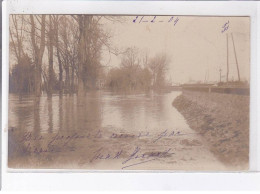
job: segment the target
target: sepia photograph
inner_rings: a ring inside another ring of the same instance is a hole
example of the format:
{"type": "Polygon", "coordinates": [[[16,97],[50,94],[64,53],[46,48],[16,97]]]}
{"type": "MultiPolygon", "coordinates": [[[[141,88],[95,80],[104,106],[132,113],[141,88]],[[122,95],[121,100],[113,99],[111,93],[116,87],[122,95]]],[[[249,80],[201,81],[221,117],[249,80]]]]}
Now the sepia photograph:
{"type": "Polygon", "coordinates": [[[196,16],[174,15],[65,15],[58,14],[44,15],[9,14],[9,83],[8,106],[8,169],[56,169],[113,170],[127,171],[136,170],[209,171],[249,171],[250,93],[250,16],[196,16]]]}

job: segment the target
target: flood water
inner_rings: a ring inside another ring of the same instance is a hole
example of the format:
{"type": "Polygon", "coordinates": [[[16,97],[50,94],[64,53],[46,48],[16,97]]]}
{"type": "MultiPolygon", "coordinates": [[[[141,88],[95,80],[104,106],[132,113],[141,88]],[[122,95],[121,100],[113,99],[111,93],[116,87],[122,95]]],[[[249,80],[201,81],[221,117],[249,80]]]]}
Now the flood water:
{"type": "Polygon", "coordinates": [[[172,105],[173,99],[181,93],[179,92],[175,92],[163,94],[150,93],[146,94],[118,95],[111,92],[98,91],[93,92],[88,92],[86,96],[85,101],[82,106],[77,104],[77,95],[63,95],[61,98],[59,95],[55,95],[51,98],[44,96],[40,98],[39,109],[39,120],[35,118],[34,96],[27,96],[20,98],[17,96],[11,94],[9,106],[10,106],[10,115],[9,119],[10,127],[16,127],[21,130],[32,131],[37,131],[40,133],[52,133],[60,131],[86,130],[90,130],[109,127],[116,129],[122,129],[134,132],[147,130],[152,131],[159,129],[175,128],[182,127],[186,124],[184,119],[172,105]],[[37,129],[33,127],[37,125],[37,129]]]}
{"type": "Polygon", "coordinates": [[[13,94],[9,94],[9,167],[18,168],[60,168],[107,169],[124,169],[128,170],[135,169],[165,169],[182,170],[225,169],[225,167],[214,157],[201,137],[201,135],[189,128],[184,118],[172,105],[173,100],[182,92],[176,91],[160,94],[152,92],[145,94],[124,95],[101,90],[87,93],[82,104],[78,104],[77,95],[53,95],[51,99],[46,96],[41,96],[39,104],[35,103],[34,96],[26,96],[20,97],[13,94]],[[155,156],[154,152],[160,153],[155,156]]]}

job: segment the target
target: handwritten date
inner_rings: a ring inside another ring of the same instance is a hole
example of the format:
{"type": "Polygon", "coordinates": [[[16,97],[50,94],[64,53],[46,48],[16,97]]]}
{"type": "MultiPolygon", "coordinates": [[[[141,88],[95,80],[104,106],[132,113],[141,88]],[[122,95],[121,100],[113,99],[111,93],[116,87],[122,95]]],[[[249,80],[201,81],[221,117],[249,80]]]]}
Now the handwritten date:
{"type": "Polygon", "coordinates": [[[158,18],[157,16],[152,16],[152,19],[151,16],[135,16],[134,20],[133,18],[133,23],[157,23],[155,22],[163,23],[161,22],[173,23],[174,25],[174,26],[178,23],[179,19],[178,17],[174,16],[170,16],[167,20],[167,21],[159,19],[158,18]]]}

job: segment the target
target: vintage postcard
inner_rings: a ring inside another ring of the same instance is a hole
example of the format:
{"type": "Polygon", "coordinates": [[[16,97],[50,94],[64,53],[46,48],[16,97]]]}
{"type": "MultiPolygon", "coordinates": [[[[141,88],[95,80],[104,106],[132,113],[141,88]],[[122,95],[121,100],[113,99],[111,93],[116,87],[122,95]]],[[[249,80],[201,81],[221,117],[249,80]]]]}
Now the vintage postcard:
{"type": "Polygon", "coordinates": [[[249,142],[250,62],[250,17],[153,15],[28,15],[10,14],[9,19],[9,77],[8,132],[8,168],[13,169],[74,169],[97,170],[170,170],[193,171],[240,171],[249,169],[249,142]]]}

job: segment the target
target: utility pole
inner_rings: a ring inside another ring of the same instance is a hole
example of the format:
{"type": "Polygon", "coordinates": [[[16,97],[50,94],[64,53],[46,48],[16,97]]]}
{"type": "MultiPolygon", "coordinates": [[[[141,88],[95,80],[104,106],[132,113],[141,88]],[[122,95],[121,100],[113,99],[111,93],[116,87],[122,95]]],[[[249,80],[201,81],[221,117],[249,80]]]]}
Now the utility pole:
{"type": "Polygon", "coordinates": [[[233,34],[231,33],[233,45],[234,51],[236,62],[237,69],[238,77],[239,82],[240,80],[240,75],[238,63],[237,58],[235,46],[233,36],[233,34]]]}
{"type": "Polygon", "coordinates": [[[228,49],[229,51],[228,46],[228,34],[226,34],[227,39],[226,37],[227,40],[227,71],[226,82],[228,82],[229,70],[229,64],[228,57],[229,56],[228,52],[229,54],[228,49]]]}

